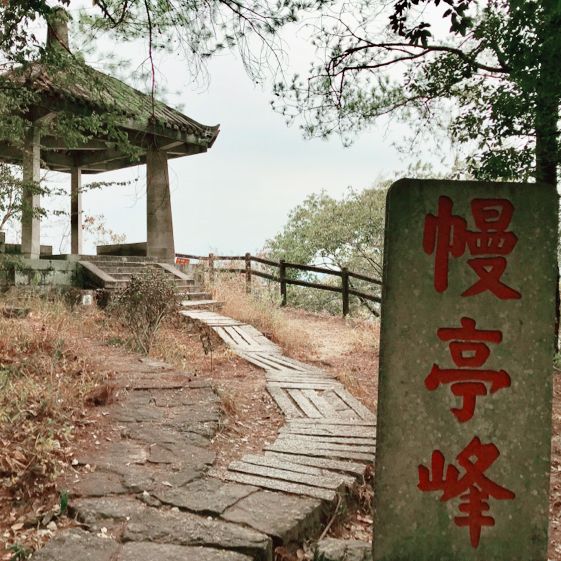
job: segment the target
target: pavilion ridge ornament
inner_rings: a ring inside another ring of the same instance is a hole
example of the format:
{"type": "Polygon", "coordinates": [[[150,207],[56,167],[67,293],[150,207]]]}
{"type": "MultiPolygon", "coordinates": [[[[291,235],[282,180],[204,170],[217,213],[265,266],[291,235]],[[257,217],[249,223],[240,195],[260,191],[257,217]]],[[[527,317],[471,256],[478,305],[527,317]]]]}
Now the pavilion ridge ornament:
{"type": "Polygon", "coordinates": [[[374,561],[546,561],[551,423],[551,370],[554,336],[557,228],[557,195],[552,185],[402,180],[393,185],[388,194],[387,211],[374,510],[374,561]]]}

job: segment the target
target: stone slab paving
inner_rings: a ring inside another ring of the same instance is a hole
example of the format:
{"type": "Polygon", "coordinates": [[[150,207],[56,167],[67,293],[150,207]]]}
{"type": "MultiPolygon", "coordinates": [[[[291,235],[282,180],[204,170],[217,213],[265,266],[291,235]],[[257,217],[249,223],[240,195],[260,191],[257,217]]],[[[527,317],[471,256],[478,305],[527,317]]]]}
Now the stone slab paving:
{"type": "Polygon", "coordinates": [[[62,532],[32,557],[34,561],[147,561],[161,558],[173,561],[272,561],[273,546],[314,536],[332,509],[336,496],[362,480],[366,467],[373,459],[376,423],[372,414],[327,372],[283,356],[279,348],[253,327],[207,310],[180,312],[213,328],[239,355],[264,369],[269,391],[288,419],[275,443],[264,447],[263,454],[250,454],[231,464],[226,472],[211,469],[215,456],[209,445],[220,424],[220,402],[208,381],[199,380],[162,362],[125,355],[121,351],[104,347],[99,351],[114,362],[120,394],[116,402],[101,408],[116,435],[75,457],[76,472],[67,482],[71,499],[68,511],[82,526],[62,532]]]}
{"type": "Polygon", "coordinates": [[[156,559],[206,561],[272,561],[272,537],[243,522],[225,520],[221,515],[240,501],[259,491],[257,487],[210,478],[208,472],[216,455],[210,448],[210,440],[217,430],[220,418],[220,402],[209,383],[199,381],[158,361],[143,360],[106,347],[100,349],[114,364],[119,395],[115,402],[99,408],[112,430],[107,439],[96,440],[95,446],[77,455],[74,462],[76,468],[65,482],[70,496],[69,513],[82,527],[62,532],[32,557],[34,561],[139,561],[156,559]]]}
{"type": "Polygon", "coordinates": [[[272,444],[264,446],[264,450],[270,451],[281,452],[286,454],[303,455],[314,457],[346,459],[358,460],[367,463],[373,463],[374,457],[374,452],[357,452],[345,450],[337,450],[332,447],[326,448],[318,446],[313,447],[307,444],[295,443],[288,441],[277,441],[272,444]]]}
{"type": "Polygon", "coordinates": [[[243,553],[258,561],[267,561],[272,559],[272,541],[270,537],[260,532],[235,524],[210,517],[204,517],[188,512],[168,510],[146,507],[142,511],[133,513],[126,521],[122,537],[124,542],[148,542],[192,546],[208,546],[215,548],[233,550],[243,553]]]}
{"type": "Polygon", "coordinates": [[[225,480],[248,484],[272,490],[280,490],[329,501],[335,492],[344,493],[346,488],[361,480],[367,464],[373,462],[376,442],[374,414],[352,395],[330,373],[283,355],[281,350],[251,326],[243,326],[228,317],[213,313],[183,311],[184,315],[213,329],[241,357],[265,370],[268,391],[287,419],[287,424],[280,431],[276,441],[264,447],[265,454],[247,456],[229,465],[227,473],[220,474],[225,480]],[[322,469],[321,473],[293,468],[298,464],[309,468],[322,469]]]}
{"type": "Polygon", "coordinates": [[[326,538],[319,541],[316,547],[314,561],[372,561],[372,543],[356,540],[351,541],[332,538],[326,538]]]}
{"type": "Polygon", "coordinates": [[[273,352],[280,353],[280,348],[264,336],[256,329],[249,325],[242,324],[240,325],[217,325],[213,326],[214,331],[229,345],[233,345],[241,349],[248,351],[256,351],[273,352]]]}
{"type": "Polygon", "coordinates": [[[77,529],[63,532],[50,541],[48,545],[32,556],[34,561],[113,561],[118,552],[120,547],[119,543],[112,539],[101,537],[85,531],[77,529]]]}
{"type": "Polygon", "coordinates": [[[283,461],[289,462],[293,464],[300,464],[306,466],[313,466],[332,471],[353,474],[355,480],[359,480],[364,474],[365,468],[364,464],[355,462],[335,460],[333,459],[317,457],[301,454],[289,454],[270,451],[264,451],[264,458],[274,458],[283,461]]]}
{"type": "Polygon", "coordinates": [[[359,427],[332,425],[305,426],[294,424],[288,424],[281,428],[279,432],[285,434],[293,434],[340,437],[338,436],[359,437],[369,439],[375,439],[375,431],[370,427],[359,427]]]}
{"type": "Polygon", "coordinates": [[[320,475],[314,474],[312,475],[292,470],[280,469],[275,467],[259,465],[242,461],[234,461],[229,466],[229,470],[247,474],[251,474],[274,479],[300,483],[314,487],[319,487],[323,489],[342,490],[344,484],[337,475],[320,475]]]}
{"type": "Polygon", "coordinates": [[[320,525],[326,510],[326,504],[317,499],[263,490],[248,496],[227,509],[222,517],[230,522],[241,523],[263,533],[278,539],[281,543],[299,543],[312,535],[320,525]],[[275,508],[270,507],[275,504],[275,508]]]}
{"type": "Polygon", "coordinates": [[[373,448],[375,444],[375,438],[371,437],[364,437],[348,436],[344,435],[340,436],[332,435],[320,435],[301,433],[282,432],[281,434],[283,438],[293,441],[297,439],[303,440],[307,443],[311,443],[315,442],[327,444],[348,445],[352,446],[351,450],[359,449],[361,444],[369,448],[373,448]]]}
{"type": "Polygon", "coordinates": [[[306,496],[321,499],[328,502],[334,501],[336,497],[336,491],[313,486],[280,479],[274,476],[266,476],[247,474],[229,470],[223,474],[217,474],[217,476],[221,476],[228,481],[232,481],[264,488],[282,491],[288,493],[306,496]]]}
{"type": "MultiPolygon", "coordinates": [[[[315,420],[305,419],[292,420],[289,424],[294,426],[298,425],[303,426],[316,426],[329,425],[327,426],[335,425],[369,427],[375,427],[376,425],[375,419],[370,420],[356,419],[340,419],[319,419],[315,420]]],[[[371,429],[375,433],[375,428],[371,429]]]]}
{"type": "Polygon", "coordinates": [[[148,542],[131,542],[124,545],[116,561],[156,561],[160,560],[171,561],[251,561],[252,557],[237,552],[201,547],[170,545],[172,544],[159,544],[148,542]]]}
{"type": "Polygon", "coordinates": [[[331,442],[334,439],[318,437],[307,435],[298,435],[282,434],[277,440],[275,444],[280,444],[298,447],[306,447],[312,450],[331,450],[334,452],[358,452],[368,454],[370,451],[373,455],[375,451],[375,444],[368,445],[352,443],[352,441],[346,444],[342,444],[331,442]]]}
{"type": "Polygon", "coordinates": [[[256,491],[256,487],[231,483],[224,483],[217,479],[208,478],[198,480],[181,487],[161,489],[153,493],[155,497],[163,503],[193,512],[203,514],[222,515],[225,510],[256,491]]]}
{"type": "Polygon", "coordinates": [[[232,551],[204,547],[190,546],[182,546],[149,542],[131,542],[122,544],[112,538],[94,534],[78,529],[63,531],[45,547],[33,556],[33,561],[155,561],[160,559],[168,561],[251,561],[253,557],[232,551]]]}
{"type": "Polygon", "coordinates": [[[336,472],[329,469],[322,469],[317,467],[295,463],[291,458],[285,459],[263,455],[245,455],[242,459],[243,462],[251,464],[284,470],[286,471],[300,473],[313,476],[327,477],[335,482],[335,488],[339,488],[344,485],[351,487],[355,482],[355,478],[351,476],[336,472]]]}

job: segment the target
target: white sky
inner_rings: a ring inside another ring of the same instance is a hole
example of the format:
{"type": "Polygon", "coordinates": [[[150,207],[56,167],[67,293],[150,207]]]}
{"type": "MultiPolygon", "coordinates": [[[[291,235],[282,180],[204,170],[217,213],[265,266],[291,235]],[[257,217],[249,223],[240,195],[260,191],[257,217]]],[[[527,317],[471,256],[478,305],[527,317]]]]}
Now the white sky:
{"type": "MultiPolygon", "coordinates": [[[[405,166],[392,146],[392,140],[408,132],[402,125],[381,123],[359,136],[350,148],[344,148],[339,139],[321,140],[304,140],[297,126],[287,127],[283,118],[270,108],[272,78],[261,87],[254,87],[236,54],[226,54],[212,60],[208,66],[209,81],[206,88],[190,84],[186,66],[180,57],[168,56],[159,63],[159,82],[170,92],[181,91],[181,95],[168,95],[165,100],[172,105],[180,105],[187,115],[207,125],[220,124],[221,131],[215,144],[207,153],[169,161],[176,251],[188,253],[243,253],[261,248],[266,240],[280,231],[290,210],[309,194],[325,189],[330,195],[339,196],[350,186],[359,189],[371,186],[381,177],[392,177],[405,166]]],[[[113,187],[84,193],[83,208],[86,214],[104,214],[107,226],[118,233],[126,234],[127,242],[146,241],[145,199],[145,166],[139,166],[125,170],[90,176],[94,181],[123,181],[137,178],[138,182],[128,187],[113,187]]],[[[308,57],[314,53],[294,27],[284,34],[290,62],[285,70],[289,78],[296,69],[306,68],[308,57]]],[[[42,243],[52,244],[56,253],[70,218],[60,217],[43,224],[42,243]]],[[[124,55],[132,55],[139,61],[146,57],[146,44],[136,48],[126,48],[124,55]]],[[[69,176],[51,173],[48,178],[69,183],[69,176]]],[[[91,241],[85,245],[85,252],[95,252],[91,241]]],[[[70,203],[64,199],[56,202],[62,209],[70,203]]]]}

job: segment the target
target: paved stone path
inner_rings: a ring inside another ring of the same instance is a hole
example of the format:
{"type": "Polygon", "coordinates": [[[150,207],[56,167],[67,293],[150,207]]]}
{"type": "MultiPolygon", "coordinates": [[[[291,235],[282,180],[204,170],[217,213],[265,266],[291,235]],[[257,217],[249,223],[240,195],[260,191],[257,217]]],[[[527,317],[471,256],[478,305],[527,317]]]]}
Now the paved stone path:
{"type": "Polygon", "coordinates": [[[193,381],[188,373],[175,371],[165,363],[144,359],[105,347],[101,351],[115,366],[118,386],[122,388],[117,402],[103,407],[101,412],[114,431],[74,461],[82,467],[68,482],[71,500],[69,510],[82,527],[63,531],[32,557],[34,561],[152,561],[159,558],[174,561],[272,561],[274,546],[302,540],[318,533],[337,495],[362,479],[367,464],[374,460],[375,424],[372,414],[327,373],[283,356],[279,348],[252,327],[212,312],[182,311],[184,315],[209,325],[240,355],[265,369],[267,388],[288,419],[275,442],[258,455],[252,454],[232,463],[224,474],[211,470],[215,455],[208,445],[218,429],[220,415],[219,400],[207,381],[193,381]]]}
{"type": "Polygon", "coordinates": [[[322,370],[284,356],[281,349],[253,327],[214,312],[202,310],[185,310],[180,313],[193,320],[201,322],[212,328],[237,354],[265,370],[268,391],[286,417],[287,422],[272,445],[265,446],[263,455],[248,455],[229,465],[226,474],[214,474],[230,481],[332,501],[339,492],[361,480],[366,464],[373,461],[375,448],[375,416],[364,405],[347,391],[333,376],[322,370]]]}
{"type": "Polygon", "coordinates": [[[370,542],[358,541],[350,541],[331,538],[326,538],[317,544],[316,553],[316,561],[372,561],[372,545],[370,542]]]}

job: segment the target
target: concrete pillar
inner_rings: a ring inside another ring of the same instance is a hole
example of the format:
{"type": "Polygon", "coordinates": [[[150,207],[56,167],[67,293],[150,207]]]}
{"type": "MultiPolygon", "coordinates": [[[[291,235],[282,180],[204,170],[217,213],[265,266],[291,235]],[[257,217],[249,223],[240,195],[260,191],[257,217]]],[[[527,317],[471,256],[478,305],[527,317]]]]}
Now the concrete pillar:
{"type": "Polygon", "coordinates": [[[40,254],[40,218],[37,213],[40,207],[40,196],[39,192],[40,172],[40,136],[39,129],[34,125],[26,135],[22,162],[24,183],[32,186],[24,187],[23,196],[22,225],[22,244],[21,249],[23,256],[31,258],[39,258],[40,254]]]}
{"type": "Polygon", "coordinates": [[[147,256],[156,257],[161,260],[171,262],[175,260],[175,253],[168,169],[167,156],[165,152],[154,149],[149,149],[146,156],[147,176],[147,256]]]}
{"type": "Polygon", "coordinates": [[[82,254],[82,204],[81,181],[81,169],[77,167],[72,167],[71,172],[71,255],[78,255],[82,254]]]}

